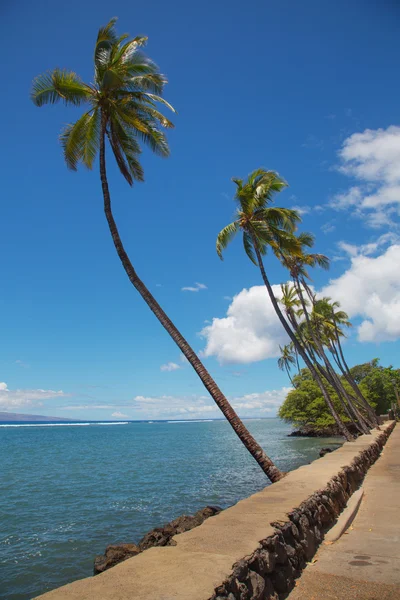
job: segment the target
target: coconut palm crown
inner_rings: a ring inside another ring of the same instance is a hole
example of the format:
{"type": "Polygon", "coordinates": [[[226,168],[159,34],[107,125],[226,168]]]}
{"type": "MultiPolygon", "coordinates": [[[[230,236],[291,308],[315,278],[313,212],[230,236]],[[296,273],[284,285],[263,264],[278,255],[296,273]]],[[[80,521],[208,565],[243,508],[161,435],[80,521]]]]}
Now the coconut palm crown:
{"type": "Polygon", "coordinates": [[[118,37],[115,30],[116,18],[112,18],[106,26],[99,29],[94,52],[94,79],[92,83],[86,83],[74,72],[57,68],[36,77],[32,85],[31,97],[35,105],[54,104],[61,101],[68,105],[87,105],[88,109],[75,123],[67,125],[59,136],[67,165],[71,170],[76,170],[79,162],[91,169],[100,148],[100,139],[103,131],[106,135],[121,173],[131,186],[135,180],[143,181],[144,173],[137,156],[141,153],[140,142],[149,146],[154,153],[168,157],[169,151],[167,140],[162,128],[170,128],[174,125],[156,109],[159,102],[175,112],[172,106],[162,98],[163,88],[167,81],[164,75],[160,74],[157,65],[142,53],[141,49],[146,43],[147,37],[139,36],[129,41],[127,33],[118,37]]]}
{"type": "Polygon", "coordinates": [[[287,186],[286,182],[275,172],[261,168],[252,172],[246,181],[234,178],[232,179],[237,187],[235,197],[237,208],[234,221],[221,230],[217,237],[216,248],[218,255],[222,260],[222,252],[237,233],[242,230],[244,248],[247,255],[254,264],[259,265],[254,251],[258,250],[260,254],[265,255],[269,245],[277,256],[283,248],[289,251],[295,251],[298,245],[296,239],[292,234],[301,218],[295,210],[271,206],[275,195],[287,186]]]}

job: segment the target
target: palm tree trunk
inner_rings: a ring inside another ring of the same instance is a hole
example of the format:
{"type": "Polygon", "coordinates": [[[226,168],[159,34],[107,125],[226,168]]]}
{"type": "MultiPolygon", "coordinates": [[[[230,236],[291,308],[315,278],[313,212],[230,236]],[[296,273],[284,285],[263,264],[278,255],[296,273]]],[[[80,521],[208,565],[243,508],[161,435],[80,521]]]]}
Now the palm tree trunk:
{"type": "Polygon", "coordinates": [[[320,388],[326,403],[340,431],[347,441],[353,441],[354,439],[340,418],[326,390],[318,373],[309,359],[286,320],[275,297],[270,283],[266,274],[261,254],[258,248],[257,242],[252,234],[253,246],[256,254],[258,263],[264,283],[267,289],[271,301],[278,317],[286,332],[297,349],[300,355],[320,388]]]}
{"type": "Polygon", "coordinates": [[[351,396],[354,401],[354,403],[360,411],[365,411],[368,416],[367,422],[370,422],[371,427],[375,427],[379,429],[379,422],[377,417],[374,411],[365,398],[362,394],[357,385],[351,376],[351,374],[346,371],[346,369],[341,360],[337,349],[333,341],[331,343],[330,351],[337,365],[343,376],[352,388],[356,395],[357,396],[351,396]]]}
{"type": "Polygon", "coordinates": [[[339,352],[345,371],[344,375],[351,386],[362,403],[373,423],[376,428],[380,429],[379,425],[379,421],[375,412],[364,396],[356,383],[353,378],[344,356],[341,344],[338,330],[336,320],[335,320],[333,311],[332,318],[335,329],[335,333],[339,352]]]}
{"type": "Polygon", "coordinates": [[[100,173],[104,202],[104,211],[115,248],[122,264],[130,280],[152,311],[177,345],[183,354],[193,367],[207,390],[241,441],[271,481],[275,482],[285,476],[272,462],[247,429],[213,379],[190,346],[157,302],[145,285],[138,276],[124,248],[112,213],[110,196],[106,172],[105,147],[105,133],[106,123],[103,116],[100,143],[100,173]]]}
{"type": "Polygon", "coordinates": [[[296,385],[294,383],[292,378],[290,374],[290,371],[287,365],[285,365],[285,369],[287,373],[289,379],[294,389],[295,388],[296,390],[296,385]]]}
{"type": "Polygon", "coordinates": [[[339,399],[345,411],[353,422],[355,417],[355,423],[358,429],[360,429],[362,433],[369,435],[370,431],[362,415],[352,403],[342,383],[330,363],[323,349],[323,345],[315,332],[310,319],[301,287],[302,282],[295,276],[293,279],[296,290],[300,299],[310,333],[315,344],[318,352],[323,361],[331,383],[338,394],[339,399]]]}

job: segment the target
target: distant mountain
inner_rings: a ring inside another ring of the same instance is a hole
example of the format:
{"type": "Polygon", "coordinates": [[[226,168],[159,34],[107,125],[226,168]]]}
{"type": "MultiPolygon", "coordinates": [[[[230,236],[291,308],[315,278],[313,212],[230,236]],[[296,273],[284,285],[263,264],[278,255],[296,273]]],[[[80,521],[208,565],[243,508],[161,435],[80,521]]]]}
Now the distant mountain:
{"type": "Polygon", "coordinates": [[[23,414],[4,412],[0,412],[0,422],[11,422],[15,421],[22,422],[64,422],[79,421],[76,419],[71,419],[65,418],[44,416],[38,415],[23,414]]]}

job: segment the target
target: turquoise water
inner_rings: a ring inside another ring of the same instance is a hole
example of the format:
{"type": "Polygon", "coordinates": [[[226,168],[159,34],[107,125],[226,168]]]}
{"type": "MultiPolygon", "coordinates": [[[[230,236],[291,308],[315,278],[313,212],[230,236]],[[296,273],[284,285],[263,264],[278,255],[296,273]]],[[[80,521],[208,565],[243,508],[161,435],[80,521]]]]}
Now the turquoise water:
{"type": "MultiPolygon", "coordinates": [[[[190,514],[208,504],[226,507],[259,490],[268,483],[265,477],[225,421],[132,423],[116,425],[92,424],[85,426],[0,426],[0,599],[5,600],[26,600],[73,580],[92,575],[93,556],[104,551],[106,545],[116,542],[135,542],[148,530],[182,514],[190,514]]],[[[276,419],[245,421],[248,427],[259,442],[282,470],[291,470],[316,458],[321,447],[336,440],[286,437],[291,428],[276,419]]]]}

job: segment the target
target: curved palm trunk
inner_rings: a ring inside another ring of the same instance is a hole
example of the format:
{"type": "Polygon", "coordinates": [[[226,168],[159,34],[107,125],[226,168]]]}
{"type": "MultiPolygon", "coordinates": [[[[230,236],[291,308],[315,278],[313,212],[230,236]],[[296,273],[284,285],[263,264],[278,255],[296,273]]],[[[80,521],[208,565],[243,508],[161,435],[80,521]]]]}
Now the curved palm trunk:
{"type": "Polygon", "coordinates": [[[370,434],[368,426],[363,417],[356,407],[354,406],[343,385],[329,361],[323,348],[323,345],[315,332],[310,320],[305,301],[301,287],[302,282],[295,276],[293,279],[296,290],[300,299],[310,333],[315,344],[319,355],[322,359],[324,363],[326,371],[329,376],[329,381],[338,394],[339,399],[346,413],[360,431],[361,433],[370,434]]]}
{"type": "Polygon", "coordinates": [[[271,301],[280,321],[291,340],[320,388],[326,403],[340,431],[347,441],[353,441],[354,439],[340,418],[327,392],[317,371],[300,344],[285,318],[274,295],[271,285],[266,274],[262,258],[258,248],[257,243],[252,235],[253,244],[256,254],[258,263],[264,283],[267,289],[271,301]]]}
{"type": "Polygon", "coordinates": [[[289,370],[288,366],[285,365],[285,369],[287,373],[289,379],[294,389],[295,387],[296,389],[296,385],[294,383],[292,378],[290,374],[290,370],[289,370]]]}
{"type": "Polygon", "coordinates": [[[360,432],[366,434],[370,433],[369,424],[352,401],[336,372],[332,366],[324,350],[323,345],[317,333],[316,334],[310,320],[302,291],[302,285],[304,286],[314,308],[315,302],[314,296],[304,279],[300,280],[294,277],[294,284],[301,302],[307,324],[314,342],[316,346],[318,354],[323,360],[325,367],[319,366],[321,372],[329,383],[333,386],[338,396],[340,402],[346,414],[360,432]]]}
{"type": "Polygon", "coordinates": [[[112,213],[111,201],[106,173],[105,152],[105,124],[103,120],[100,142],[100,173],[104,202],[104,211],[115,248],[123,266],[131,282],[195,370],[207,390],[228,421],[236,434],[270,480],[274,483],[285,476],[272,462],[247,429],[193,350],[160,306],[136,273],[124,248],[112,213]]]}
{"type": "Polygon", "coordinates": [[[379,427],[379,423],[377,417],[372,408],[362,394],[357,385],[351,376],[346,370],[341,360],[337,349],[334,343],[332,341],[329,349],[334,359],[336,364],[341,372],[343,376],[352,388],[356,395],[357,396],[351,396],[354,401],[356,405],[360,410],[365,411],[368,416],[368,420],[371,424],[371,427],[379,427]]]}
{"type": "Polygon", "coordinates": [[[323,377],[324,377],[328,384],[332,386],[338,397],[338,399],[345,413],[350,421],[359,432],[361,434],[366,434],[370,431],[364,429],[360,420],[357,416],[354,411],[355,410],[351,411],[352,405],[348,404],[342,394],[331,374],[325,367],[318,363],[317,362],[317,367],[323,377]]]}
{"type": "MultiPolygon", "coordinates": [[[[363,406],[367,412],[373,423],[376,428],[380,429],[379,425],[379,421],[375,412],[364,396],[356,383],[353,378],[344,356],[340,340],[337,324],[334,318],[334,313],[333,315],[333,322],[335,329],[335,334],[340,357],[344,367],[344,370],[340,367],[346,379],[349,383],[353,389],[360,400],[363,406]]],[[[339,354],[338,357],[339,360],[339,354]]]]}

